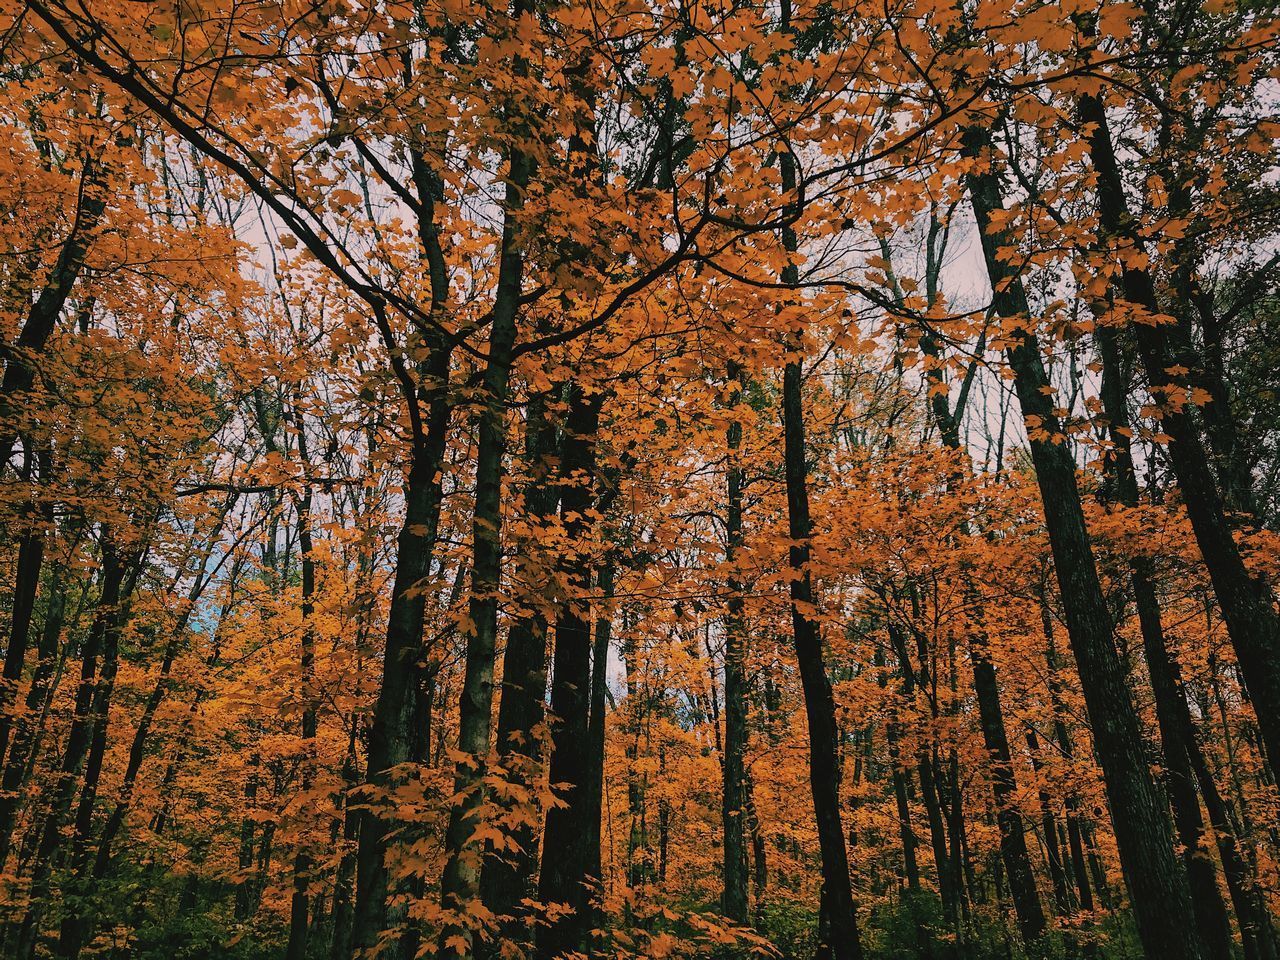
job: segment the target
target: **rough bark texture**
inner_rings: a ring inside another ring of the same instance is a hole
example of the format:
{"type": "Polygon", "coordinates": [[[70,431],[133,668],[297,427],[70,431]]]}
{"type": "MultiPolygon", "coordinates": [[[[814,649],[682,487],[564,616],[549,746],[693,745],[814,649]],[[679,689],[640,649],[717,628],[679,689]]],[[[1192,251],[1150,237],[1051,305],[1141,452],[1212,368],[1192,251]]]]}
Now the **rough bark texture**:
{"type": "MultiPolygon", "coordinates": [[[[1113,626],[1102,591],[1081,504],[1074,463],[1059,429],[1037,338],[1027,328],[1029,309],[1019,278],[997,253],[1008,239],[992,228],[992,215],[1003,209],[999,180],[989,168],[968,177],[968,186],[993,292],[994,309],[1000,317],[1023,322],[1020,329],[1011,330],[1006,353],[1031,441],[1031,450],[1068,629],[1113,818],[1118,849],[1141,940],[1149,955],[1176,960],[1196,960],[1198,953],[1184,875],[1174,853],[1167,803],[1148,766],[1140,727],[1114,643],[1113,626]]],[[[964,135],[967,154],[989,163],[991,141],[988,131],[970,127],[964,135]]]]}
{"type": "MultiPolygon", "coordinates": [[[[746,837],[746,784],[745,755],[747,736],[747,694],[745,674],[746,627],[743,609],[743,584],[731,572],[728,585],[729,593],[725,622],[724,679],[724,726],[722,816],[723,838],[723,879],[722,910],[728,918],[745,923],[748,916],[748,871],[746,837]]],[[[727,473],[726,547],[725,560],[731,570],[739,555],[743,542],[743,472],[736,459],[742,438],[742,424],[734,420],[727,430],[729,465],[727,473]]],[[[740,368],[732,364],[728,377],[735,381],[741,374],[740,368]]],[[[740,390],[733,390],[729,405],[734,406],[741,400],[740,390]]]]}
{"type": "MultiPolygon", "coordinates": [[[[511,625],[505,647],[496,735],[497,748],[508,778],[534,789],[538,766],[542,760],[541,742],[531,734],[543,720],[547,680],[547,615],[535,607],[511,625]]],[[[547,397],[541,393],[529,400],[526,424],[525,457],[530,478],[524,498],[526,518],[535,531],[555,514],[560,488],[553,480],[553,462],[556,458],[556,426],[547,409],[547,397]]],[[[481,889],[486,906],[500,917],[515,917],[522,899],[534,893],[539,835],[535,824],[526,824],[513,831],[512,839],[520,849],[487,857],[482,870],[481,889]]],[[[515,579],[522,589],[537,590],[545,581],[547,560],[530,549],[518,555],[515,579]]],[[[523,939],[522,924],[504,921],[502,939],[523,939]]]]}
{"type": "Polygon", "coordinates": [[[561,795],[564,805],[548,810],[542,849],[555,853],[543,858],[538,891],[542,903],[567,904],[572,912],[538,930],[536,955],[547,960],[575,950],[589,950],[585,938],[592,925],[590,865],[592,861],[591,832],[586,825],[594,807],[590,800],[592,765],[590,753],[591,648],[592,644],[590,604],[585,598],[591,586],[591,519],[596,465],[595,436],[598,429],[602,395],[584,396],[579,386],[572,387],[561,461],[563,481],[560,511],[570,543],[564,563],[564,576],[568,593],[557,614],[551,695],[552,741],[549,775],[551,784],[564,785],[561,795]]]}
{"type": "MultiPolygon", "coordinates": [[[[1255,712],[1268,756],[1280,757],[1280,621],[1270,583],[1249,571],[1234,540],[1199,431],[1188,406],[1177,408],[1167,402],[1166,389],[1176,390],[1176,378],[1168,372],[1176,360],[1170,342],[1177,334],[1169,324],[1135,323],[1134,335],[1151,390],[1160,405],[1160,427],[1171,438],[1167,450],[1203,560],[1207,568],[1255,712]]],[[[1098,204],[1102,227],[1110,236],[1141,247],[1132,225],[1103,105],[1095,97],[1080,97],[1080,119],[1091,127],[1090,155],[1098,177],[1098,204]]],[[[1157,316],[1160,309],[1153,280],[1148,271],[1129,265],[1135,261],[1127,257],[1121,279],[1125,299],[1157,316]]]]}
{"type": "MultiPolygon", "coordinates": [[[[507,443],[506,407],[525,259],[516,224],[535,167],[532,159],[516,150],[510,156],[506,190],[500,261],[490,332],[488,356],[482,382],[482,406],[479,412],[475,499],[472,528],[473,556],[464,675],[460,706],[458,751],[465,756],[455,767],[454,786],[455,805],[451,809],[445,844],[447,860],[441,883],[441,906],[457,915],[458,921],[446,924],[440,940],[466,944],[459,955],[472,956],[475,932],[463,922],[470,902],[477,898],[484,851],[472,838],[476,814],[484,800],[483,779],[489,749],[502,555],[502,476],[507,443]]],[[[523,4],[516,3],[515,16],[528,12],[523,4]]]]}

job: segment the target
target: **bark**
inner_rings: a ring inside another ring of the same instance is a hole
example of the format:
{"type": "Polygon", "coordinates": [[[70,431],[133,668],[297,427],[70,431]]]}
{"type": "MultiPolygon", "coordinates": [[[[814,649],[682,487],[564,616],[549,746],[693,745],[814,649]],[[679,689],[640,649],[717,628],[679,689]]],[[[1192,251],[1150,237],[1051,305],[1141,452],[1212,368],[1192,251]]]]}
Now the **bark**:
{"type": "Polygon", "coordinates": [[[356,753],[356,720],[353,716],[350,738],[342,770],[343,780],[346,785],[342,836],[344,848],[335,879],[331,937],[329,955],[330,960],[347,960],[350,956],[352,905],[352,895],[354,891],[355,865],[354,851],[358,840],[359,817],[351,802],[351,797],[359,776],[356,753]]]}
{"type": "MultiPolygon", "coordinates": [[[[426,601],[420,586],[430,572],[442,501],[442,468],[451,410],[447,398],[450,352],[446,344],[436,343],[426,367],[429,405],[425,434],[414,441],[405,486],[405,517],[397,538],[397,560],[387,624],[382,682],[370,723],[366,773],[372,788],[389,791],[405,774],[415,730],[423,723],[417,696],[423,673],[422,635],[426,601]]],[[[388,921],[389,874],[386,859],[389,832],[395,827],[391,811],[372,803],[361,808],[356,873],[356,897],[352,921],[352,946],[367,950],[377,942],[388,921]]]]}
{"type": "MultiPolygon", "coordinates": [[[[299,663],[302,701],[301,735],[303,743],[301,790],[304,794],[310,790],[314,781],[315,749],[318,722],[317,697],[314,687],[315,640],[311,619],[314,612],[315,574],[311,528],[312,493],[309,485],[297,499],[296,505],[301,567],[301,603],[302,631],[299,663]]],[[[286,960],[304,960],[307,953],[310,902],[308,891],[312,862],[305,835],[298,836],[293,868],[293,887],[290,904],[289,936],[286,947],[286,960]]],[[[306,449],[305,425],[300,411],[296,411],[296,423],[300,458],[304,465],[308,464],[306,449]]]]}
{"type": "MultiPolygon", "coordinates": [[[[1130,562],[1130,582],[1139,619],[1166,769],[1164,780],[1173,809],[1174,822],[1189,883],[1189,891],[1205,960],[1229,960],[1232,955],[1230,921],[1219,890],[1213,860],[1207,848],[1204,825],[1188,752],[1190,731],[1179,721],[1179,704],[1185,705],[1176,668],[1168,652],[1149,559],[1137,557],[1130,562]]],[[[1102,397],[1112,448],[1107,466],[1117,500],[1128,508],[1138,505],[1139,493],[1128,437],[1130,432],[1119,349],[1114,330],[1101,323],[1097,336],[1103,371],[1102,397]]]]}
{"type": "MultiPolygon", "coordinates": [[[[458,751],[464,756],[455,767],[454,796],[445,843],[447,861],[441,883],[441,905],[458,919],[445,925],[440,943],[453,940],[455,952],[464,958],[474,954],[474,932],[463,922],[471,902],[477,898],[484,850],[474,841],[475,817],[484,803],[485,758],[489,752],[501,563],[503,461],[507,444],[506,407],[524,265],[523,248],[517,236],[517,219],[535,167],[531,158],[513,149],[508,170],[500,260],[487,360],[482,382],[483,405],[479,413],[475,503],[472,528],[473,556],[464,674],[460,705],[458,751]]],[[[527,11],[522,3],[516,3],[516,17],[527,11]]]]}
{"type": "MultiPolygon", "coordinates": [[[[1011,241],[992,225],[992,217],[1004,208],[998,180],[990,167],[967,178],[992,290],[994,311],[1007,321],[1021,319],[1022,328],[1010,330],[1006,353],[1030,439],[1031,450],[1057,577],[1098,758],[1111,808],[1117,843],[1141,941],[1149,955],[1176,960],[1195,960],[1198,955],[1183,871],[1174,854],[1166,799],[1149,770],[1139,723],[1113,637],[1113,625],[1102,592],[1076,480],[1075,466],[1054,413],[1050,387],[1036,336],[1027,328],[1031,316],[1019,277],[997,253],[1011,241]]],[[[966,155],[990,162],[991,141],[988,130],[971,127],[964,134],[966,155]]]]}
{"type": "Polygon", "coordinates": [[[646,801],[647,779],[639,770],[637,762],[640,755],[640,742],[648,708],[648,701],[640,675],[634,643],[634,635],[628,631],[624,636],[622,653],[627,689],[628,714],[624,732],[626,738],[625,755],[627,762],[628,817],[629,821],[626,862],[627,866],[627,886],[639,890],[651,877],[648,849],[647,806],[646,801]]]}
{"type": "MultiPolygon", "coordinates": [[[[1038,791],[1038,799],[1041,810],[1041,824],[1046,853],[1046,858],[1054,891],[1055,906],[1060,917],[1070,914],[1074,907],[1066,873],[1064,869],[1061,846],[1059,842],[1058,827],[1049,792],[1042,786],[1038,791]]],[[[1026,734],[1027,745],[1032,757],[1033,769],[1039,776],[1043,768],[1039,739],[1034,729],[1028,727],[1026,734]]]]}
{"type": "MultiPolygon", "coordinates": [[[[533,731],[543,722],[547,679],[547,621],[536,596],[526,600],[531,611],[511,625],[505,648],[496,736],[497,749],[507,778],[533,791],[542,759],[542,744],[533,731]]],[[[482,870],[481,891],[486,907],[500,917],[514,917],[523,899],[534,893],[539,837],[536,822],[524,822],[511,832],[516,851],[487,857],[482,870]]],[[[530,478],[524,501],[527,518],[534,534],[554,515],[559,501],[559,486],[551,479],[556,450],[556,426],[547,409],[547,395],[539,394],[529,399],[526,422],[525,455],[530,478]]],[[[532,543],[518,552],[515,580],[530,593],[546,582],[546,560],[532,543]]],[[[517,925],[504,921],[501,939],[522,936],[517,925]]]]}
{"type": "MultiPolygon", "coordinates": [[[[1278,953],[1272,920],[1257,880],[1256,871],[1243,855],[1238,838],[1239,832],[1218,789],[1198,740],[1193,736],[1190,742],[1189,756],[1215,836],[1224,874],[1240,928],[1246,960],[1275,960],[1278,953]]],[[[1194,729],[1194,724],[1184,698],[1182,702],[1183,723],[1194,729]]]]}
{"type": "Polygon", "coordinates": [[[608,699],[607,682],[608,657],[612,639],[612,603],[614,596],[615,569],[613,558],[607,558],[601,565],[596,575],[597,593],[602,606],[594,621],[589,724],[588,729],[588,771],[585,810],[588,852],[586,866],[587,876],[598,883],[603,877],[602,864],[602,836],[604,809],[606,712],[608,699]]]}
{"type": "MultiPolygon", "coordinates": [[[[800,675],[808,731],[810,784],[819,838],[822,872],[818,954],[819,960],[861,960],[862,951],[856,919],[841,812],[839,742],[832,691],[824,662],[820,629],[816,619],[817,605],[810,563],[811,525],[801,359],[791,359],[785,364],[782,393],[783,453],[790,549],[788,554],[792,638],[800,675]]],[[[797,184],[795,158],[785,149],[779,153],[782,193],[788,210],[797,184]]],[[[782,228],[782,249],[793,255],[799,248],[799,238],[792,227],[782,228]]],[[[791,287],[799,283],[798,267],[793,262],[782,269],[781,282],[791,287]]],[[[791,7],[788,0],[782,10],[782,33],[791,33],[791,7]]],[[[798,343],[787,343],[788,349],[797,350],[798,343]]]]}
{"type": "Polygon", "coordinates": [[[48,511],[41,510],[38,521],[23,532],[20,538],[15,570],[9,636],[4,659],[2,681],[0,688],[0,764],[4,763],[14,722],[14,713],[18,689],[26,664],[26,654],[47,537],[46,525],[50,519],[48,511]]]}
{"type": "MultiPolygon", "coordinates": [[[[237,857],[238,871],[236,880],[235,917],[242,922],[252,916],[255,905],[250,871],[254,863],[255,833],[255,822],[250,816],[246,815],[241,823],[237,857]]],[[[243,790],[243,805],[247,814],[256,806],[260,778],[260,758],[256,750],[248,758],[248,772],[243,790]]]]}
{"type": "MultiPolygon", "coordinates": [[[[387,623],[382,680],[369,728],[366,774],[375,791],[390,790],[413,755],[418,732],[429,727],[429,712],[424,716],[421,695],[426,677],[426,652],[421,649],[425,606],[421,585],[431,572],[443,496],[442,476],[451,411],[449,387],[452,344],[438,333],[426,335],[427,358],[420,366],[418,384],[410,383],[384,318],[377,319],[410,415],[412,442],[404,489],[405,517],[397,538],[396,568],[387,623]],[[426,409],[425,424],[420,421],[422,408],[426,409]]],[[[372,804],[362,806],[357,823],[356,892],[351,921],[350,941],[354,949],[371,950],[392,918],[389,914],[388,834],[396,827],[389,811],[372,804]]],[[[449,280],[435,212],[440,183],[422,148],[409,150],[413,185],[419,205],[417,221],[420,251],[427,262],[430,291],[430,317],[442,318],[449,301],[449,280]]],[[[401,53],[405,89],[415,87],[411,46],[406,44],[401,53]]],[[[403,957],[408,941],[397,947],[403,957]]]]}
{"type": "Polygon", "coordinates": [[[102,585],[96,613],[81,654],[82,665],[71,725],[57,777],[52,787],[51,803],[36,844],[30,882],[31,898],[18,930],[15,957],[24,960],[34,954],[41,915],[49,901],[51,877],[55,860],[65,838],[65,829],[77,792],[77,784],[83,780],[73,824],[73,858],[80,855],[88,836],[106,739],[106,712],[109,707],[117,663],[119,637],[125,623],[125,608],[137,573],[105,536],[102,552],[102,585]]]}
{"type": "Polygon", "coordinates": [[[105,187],[106,170],[99,158],[88,157],[84,159],[72,225],[45,282],[29,312],[15,344],[4,346],[5,371],[0,383],[0,465],[6,463],[12,454],[14,442],[19,437],[17,400],[34,386],[38,360],[55,330],[57,322],[83,269],[93,238],[106,210],[107,194],[105,187]]]}
{"type": "MultiPolygon", "coordinates": [[[[1204,445],[1190,409],[1169,402],[1177,390],[1176,378],[1168,372],[1177,360],[1176,329],[1167,324],[1135,323],[1134,334],[1152,394],[1160,405],[1160,427],[1171,439],[1166,449],[1203,559],[1213,585],[1269,757],[1280,757],[1280,621],[1270,583],[1248,570],[1232,534],[1204,445]]],[[[1101,226],[1109,236],[1129,242],[1138,254],[1144,251],[1130,215],[1104,107],[1096,97],[1084,96],[1078,101],[1081,121],[1092,128],[1088,146],[1098,177],[1097,195],[1101,226]]],[[[1155,315],[1161,313],[1151,273],[1132,265],[1138,261],[1127,256],[1120,278],[1125,299],[1155,315]]]]}
{"type": "Polygon", "coordinates": [[[1036,887],[1021,814],[1016,807],[1017,785],[999,697],[994,666],[986,649],[985,641],[975,637],[971,647],[975,691],[979,705],[979,717],[985,745],[990,757],[1001,853],[1021,936],[1025,943],[1032,945],[1044,935],[1046,923],[1036,887]]]}
{"type": "Polygon", "coordinates": [[[26,781],[30,760],[35,753],[42,724],[36,717],[47,709],[61,666],[59,647],[65,613],[66,589],[61,580],[62,571],[58,571],[51,578],[39,645],[38,660],[25,701],[25,714],[18,722],[0,783],[0,865],[7,861],[15,819],[23,786],[26,781]]]}
{"type": "MultiPolygon", "coordinates": [[[[1018,790],[999,692],[995,666],[991,659],[987,637],[979,623],[970,640],[970,655],[973,683],[985,747],[990,758],[992,782],[1000,840],[1000,851],[1022,939],[1028,945],[1034,945],[1045,933],[1046,922],[1036,885],[1021,814],[1014,805],[1018,790]]],[[[941,365],[936,364],[929,370],[931,411],[946,447],[961,452],[959,428],[963,407],[951,411],[941,365]]],[[[931,333],[924,340],[925,351],[936,361],[940,356],[940,349],[931,333]]],[[[973,605],[980,614],[982,607],[981,599],[975,596],[973,605]]],[[[955,792],[955,804],[960,805],[959,788],[955,792]]]]}
{"type": "Polygon", "coordinates": [[[591,518],[596,468],[595,440],[603,394],[585,395],[578,385],[572,389],[561,461],[563,483],[560,511],[568,539],[564,569],[567,594],[557,613],[551,701],[553,719],[549,776],[551,784],[564,785],[561,796],[564,805],[548,810],[543,841],[543,851],[555,851],[553,856],[544,856],[539,881],[539,899],[545,904],[569,904],[570,913],[538,930],[536,956],[550,960],[572,951],[588,950],[587,933],[592,927],[591,895],[596,878],[589,875],[591,861],[589,821],[593,806],[590,801],[591,774],[589,752],[591,622],[588,595],[591,583],[591,518]]]}
{"type": "Polygon", "coordinates": [[[826,921],[817,956],[834,960],[860,960],[862,953],[856,921],[840,807],[838,741],[831,687],[823,661],[822,642],[817,621],[808,545],[811,529],[809,510],[800,363],[794,360],[785,366],[783,393],[784,450],[789,529],[792,545],[789,552],[791,612],[794,645],[800,673],[808,728],[810,783],[818,831],[822,865],[822,896],[826,921]]]}
{"type": "MultiPolygon", "coordinates": [[[[723,789],[722,795],[723,875],[722,911],[726,917],[743,924],[748,920],[748,872],[746,838],[746,780],[745,755],[747,742],[746,635],[743,594],[744,586],[734,570],[743,544],[743,471],[737,457],[742,437],[742,424],[734,419],[728,428],[726,436],[728,451],[725,565],[729,568],[727,613],[725,619],[723,789]]],[[[728,377],[736,382],[742,375],[740,365],[731,364],[728,377]]],[[[741,402],[740,386],[731,393],[729,404],[732,409],[741,402]]]]}
{"type": "MultiPolygon", "coordinates": [[[[945,823],[937,786],[936,768],[933,752],[927,745],[921,745],[916,754],[916,769],[920,785],[920,797],[925,809],[937,877],[938,890],[947,924],[954,931],[958,925],[959,909],[958,903],[959,895],[953,884],[953,874],[949,867],[949,853],[947,844],[945,823]]],[[[900,629],[891,622],[887,628],[899,663],[903,698],[909,702],[913,701],[921,681],[912,665],[909,652],[900,629]]],[[[905,795],[907,773],[905,768],[903,786],[905,795]]],[[[914,835],[912,850],[914,855],[914,835]]]]}
{"type": "MultiPolygon", "coordinates": [[[[1054,642],[1052,621],[1046,597],[1041,597],[1042,626],[1046,644],[1046,664],[1048,668],[1048,685],[1053,715],[1054,740],[1061,755],[1070,762],[1074,757],[1073,743],[1065,720],[1066,710],[1061,698],[1060,684],[1057,675],[1060,665],[1054,642]]],[[[1095,909],[1084,842],[1078,795],[1073,789],[1065,798],[1068,843],[1073,877],[1081,910],[1091,912],[1095,909]]],[[[1108,898],[1106,891],[1100,887],[1099,892],[1106,904],[1108,898]]]]}

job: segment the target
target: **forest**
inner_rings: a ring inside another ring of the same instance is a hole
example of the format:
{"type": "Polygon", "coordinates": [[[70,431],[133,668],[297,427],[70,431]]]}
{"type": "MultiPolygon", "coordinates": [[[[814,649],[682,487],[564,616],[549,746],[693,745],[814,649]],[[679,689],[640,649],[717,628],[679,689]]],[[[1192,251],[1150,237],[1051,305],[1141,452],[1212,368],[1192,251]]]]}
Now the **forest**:
{"type": "Polygon", "coordinates": [[[1275,0],[0,0],[0,956],[7,960],[639,960],[1280,960],[1280,3],[1275,0]]]}

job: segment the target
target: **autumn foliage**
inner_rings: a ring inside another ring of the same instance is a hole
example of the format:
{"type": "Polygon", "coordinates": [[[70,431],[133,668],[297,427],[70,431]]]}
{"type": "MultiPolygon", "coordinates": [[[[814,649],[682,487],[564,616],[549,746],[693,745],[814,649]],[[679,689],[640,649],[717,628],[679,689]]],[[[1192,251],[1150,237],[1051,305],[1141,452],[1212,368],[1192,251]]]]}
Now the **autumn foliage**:
{"type": "Polygon", "coordinates": [[[1272,960],[1280,956],[1280,606],[1280,9],[1265,0],[779,0],[440,0],[0,0],[0,957],[332,960],[585,957],[1272,960]]]}

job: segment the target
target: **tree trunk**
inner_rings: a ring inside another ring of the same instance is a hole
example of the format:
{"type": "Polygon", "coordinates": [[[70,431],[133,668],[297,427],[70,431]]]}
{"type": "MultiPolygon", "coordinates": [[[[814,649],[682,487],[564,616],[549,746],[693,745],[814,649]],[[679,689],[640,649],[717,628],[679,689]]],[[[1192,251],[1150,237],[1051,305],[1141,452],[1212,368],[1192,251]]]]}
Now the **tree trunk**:
{"type": "Polygon", "coordinates": [[[19,928],[15,958],[23,960],[34,955],[42,910],[49,903],[50,881],[55,859],[64,838],[64,828],[83,772],[83,783],[73,829],[74,856],[79,856],[88,836],[105,747],[106,717],[117,664],[118,644],[126,614],[124,609],[134,582],[134,573],[105,536],[102,551],[102,585],[97,611],[81,654],[82,666],[72,721],[57,779],[52,787],[52,800],[34,851],[30,901],[19,928]]]}
{"type": "MultiPolygon", "coordinates": [[[[1056,819],[1053,811],[1052,800],[1047,790],[1042,786],[1037,793],[1041,811],[1041,823],[1046,853],[1046,858],[1054,891],[1054,902],[1059,916],[1063,917],[1072,912],[1074,906],[1064,866],[1056,819]]],[[[1043,767],[1039,739],[1034,729],[1027,727],[1026,741],[1032,757],[1033,769],[1039,776],[1043,767]]]]}
{"type": "Polygon", "coordinates": [[[62,633],[66,600],[66,587],[61,581],[61,570],[51,576],[48,588],[44,622],[39,642],[38,660],[25,701],[25,714],[15,726],[13,738],[0,779],[0,866],[7,860],[20,798],[31,758],[36,749],[39,726],[35,716],[47,707],[52,696],[54,680],[60,671],[59,641],[62,633]]]}
{"type": "Polygon", "coordinates": [[[0,382],[0,465],[8,462],[20,430],[15,401],[33,386],[40,356],[53,333],[84,265],[93,237],[105,213],[107,202],[105,183],[107,172],[99,157],[83,157],[81,179],[73,222],[43,287],[31,307],[15,344],[7,351],[4,375],[0,382]]]}
{"type": "Polygon", "coordinates": [[[1001,853],[1022,940],[1031,946],[1045,933],[1045,919],[1036,887],[1021,814],[1016,808],[1017,785],[999,697],[994,667],[987,653],[985,639],[974,637],[971,643],[975,692],[979,703],[979,717],[985,745],[990,757],[1001,853]]]}
{"type": "MultiPolygon", "coordinates": [[[[822,864],[822,898],[825,905],[826,937],[819,942],[818,957],[834,960],[860,960],[862,952],[857,928],[840,807],[838,741],[831,687],[823,661],[822,645],[816,613],[808,543],[811,532],[808,496],[801,367],[798,360],[785,365],[783,395],[784,450],[789,529],[792,545],[789,552],[791,610],[794,645],[801,678],[808,730],[810,782],[818,830],[822,864]]],[[[794,284],[795,276],[784,280],[794,284]]]]}
{"type": "MultiPolygon", "coordinates": [[[[1231,923],[1219,891],[1213,861],[1205,842],[1204,825],[1188,752],[1188,731],[1179,721],[1179,704],[1185,705],[1177,670],[1167,651],[1157,594],[1152,580],[1150,560],[1139,557],[1130,563],[1130,581],[1140,624],[1166,767],[1165,779],[1189,884],[1189,891],[1205,960],[1231,960],[1231,923]]],[[[1097,338],[1103,370],[1102,397],[1112,448],[1107,465],[1117,501],[1128,507],[1138,506],[1139,492],[1129,444],[1130,431],[1119,350],[1114,331],[1104,323],[1098,325],[1097,338]]]]}
{"type": "Polygon", "coordinates": [[[338,866],[334,884],[334,897],[329,958],[333,960],[350,960],[352,897],[354,887],[355,861],[354,852],[357,844],[360,819],[351,802],[352,793],[359,779],[356,752],[356,721],[353,716],[350,738],[342,771],[344,784],[346,785],[343,821],[343,853],[338,866]]]}
{"type": "Polygon", "coordinates": [[[596,586],[601,608],[595,618],[592,657],[590,709],[587,744],[588,772],[584,819],[586,823],[588,853],[586,867],[587,876],[597,882],[603,879],[602,856],[605,776],[605,749],[608,657],[612,639],[612,603],[614,596],[615,567],[612,558],[605,558],[596,573],[596,586]]]}
{"type": "Polygon", "coordinates": [[[41,510],[35,523],[23,532],[20,538],[15,570],[9,635],[3,666],[3,681],[0,687],[0,765],[5,761],[12,729],[18,689],[25,667],[26,653],[44,553],[48,519],[46,511],[41,510]]]}
{"type": "MultiPolygon", "coordinates": [[[[309,485],[298,498],[296,505],[301,568],[301,603],[302,633],[299,665],[302,703],[301,732],[303,751],[300,789],[304,795],[312,789],[317,760],[315,743],[318,725],[317,694],[315,688],[315,636],[311,620],[314,612],[315,570],[311,529],[312,494],[309,485]]],[[[293,886],[290,905],[289,935],[286,947],[286,960],[302,960],[306,957],[309,928],[309,906],[308,885],[312,868],[311,856],[303,830],[304,818],[299,818],[299,834],[293,868],[293,886]]],[[[300,458],[304,465],[309,465],[306,450],[305,425],[301,411],[295,413],[300,458]]]]}
{"type": "MultiPolygon", "coordinates": [[[[1214,588],[1269,757],[1280,757],[1280,621],[1270,583],[1248,571],[1233,537],[1199,432],[1188,407],[1176,408],[1168,402],[1177,391],[1176,378],[1167,371],[1177,362],[1169,341],[1175,336],[1166,325],[1135,323],[1134,333],[1153,396],[1160,405],[1160,425],[1171,439],[1166,449],[1201,553],[1214,588]]],[[[1098,177],[1098,203],[1100,222],[1108,235],[1130,242],[1141,253],[1142,242],[1133,230],[1104,107],[1096,97],[1081,96],[1079,103],[1081,121],[1093,129],[1089,141],[1091,158],[1098,177]]],[[[1155,315],[1160,313],[1155,287],[1149,271],[1131,266],[1132,258],[1126,258],[1122,273],[1122,287],[1125,299],[1155,315]]]]}
{"type": "MultiPolygon", "coordinates": [[[[463,756],[455,766],[454,797],[445,841],[446,863],[441,883],[441,905],[453,918],[444,924],[441,945],[451,942],[460,958],[474,955],[474,931],[468,923],[470,904],[477,898],[484,851],[472,838],[484,799],[485,759],[489,751],[502,557],[501,548],[503,510],[501,488],[507,441],[506,406],[522,282],[524,257],[516,221],[535,167],[531,158],[514,149],[509,161],[499,269],[490,331],[489,350],[482,385],[483,404],[479,413],[475,500],[472,530],[473,558],[464,674],[460,705],[458,751],[463,756]]],[[[527,11],[522,0],[514,5],[517,18],[527,11]]]]}
{"type": "MultiPolygon", "coordinates": [[[[536,597],[529,597],[530,612],[511,624],[503,660],[503,674],[497,723],[496,743],[507,779],[535,791],[542,757],[541,743],[533,731],[543,721],[547,679],[547,621],[536,597]]],[[[512,831],[511,839],[519,849],[487,857],[482,870],[481,890],[484,903],[496,916],[514,918],[523,900],[533,894],[539,839],[537,822],[524,822],[512,831]]],[[[526,421],[525,453],[530,479],[524,502],[526,515],[534,536],[555,512],[559,499],[559,486],[551,480],[556,451],[556,426],[547,409],[547,395],[541,393],[529,398],[526,421]]],[[[518,552],[515,579],[519,589],[533,591],[545,582],[547,557],[535,554],[535,544],[518,552]]],[[[507,940],[522,938],[523,924],[500,920],[500,939],[507,940]]]]}
{"type": "MultiPolygon", "coordinates": [[[[414,440],[404,489],[405,515],[397,540],[396,567],[388,616],[382,681],[369,728],[366,774],[373,789],[392,790],[395,784],[390,771],[408,762],[414,731],[424,722],[417,705],[423,667],[422,635],[426,598],[419,585],[429,575],[442,505],[442,467],[451,412],[447,395],[450,355],[448,346],[437,341],[425,366],[430,381],[428,422],[424,436],[414,440]]],[[[392,812],[373,804],[363,805],[359,818],[355,900],[351,936],[353,947],[366,950],[375,946],[388,922],[389,873],[386,858],[389,832],[395,827],[392,812]]]]}
{"type": "Polygon", "coordinates": [[[591,814],[589,745],[591,622],[588,594],[591,586],[591,518],[596,468],[595,442],[603,394],[586,395],[576,384],[571,390],[561,466],[563,481],[560,510],[568,539],[564,569],[568,592],[557,613],[551,697],[553,720],[549,776],[551,784],[566,785],[561,795],[564,805],[548,810],[543,843],[544,853],[539,883],[539,899],[545,904],[569,904],[570,913],[538,929],[536,956],[548,960],[572,951],[589,950],[585,937],[592,926],[590,860],[588,818],[591,814]]]}
{"type": "MultiPolygon", "coordinates": [[[[747,740],[746,635],[743,594],[744,587],[735,569],[743,543],[743,471],[738,459],[742,436],[742,424],[735,419],[729,425],[726,435],[728,450],[726,533],[725,563],[729,570],[727,611],[724,623],[725,637],[724,666],[724,740],[722,769],[723,887],[721,906],[725,917],[744,924],[748,918],[748,872],[746,838],[746,781],[745,758],[747,740]]],[[[734,409],[741,401],[741,384],[730,392],[729,405],[734,409]]],[[[739,364],[731,364],[728,373],[729,380],[736,381],[743,375],[739,364]]]]}
{"type": "MultiPolygon", "coordinates": [[[[1166,801],[1148,766],[1140,727],[1113,638],[1113,627],[1101,589],[1076,480],[1075,465],[1053,411],[1052,390],[1044,369],[1037,337],[1025,327],[1012,331],[1006,352],[1028,432],[1055,568],[1094,740],[1110,803],[1117,842],[1141,940],[1148,954],[1171,960],[1196,960],[1197,955],[1184,876],[1175,855],[1166,801]]],[[[1003,208],[999,181],[990,166],[968,176],[968,185],[993,293],[993,305],[1000,318],[1031,318],[1020,278],[998,255],[1011,242],[991,221],[1003,208]]],[[[991,164],[989,131],[970,127],[964,132],[965,154],[991,164]]]]}

